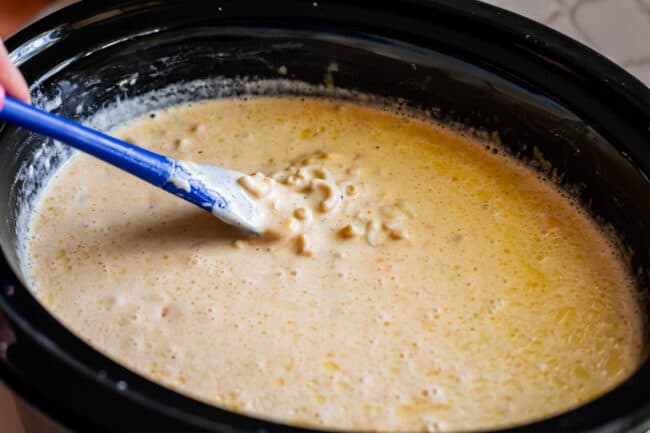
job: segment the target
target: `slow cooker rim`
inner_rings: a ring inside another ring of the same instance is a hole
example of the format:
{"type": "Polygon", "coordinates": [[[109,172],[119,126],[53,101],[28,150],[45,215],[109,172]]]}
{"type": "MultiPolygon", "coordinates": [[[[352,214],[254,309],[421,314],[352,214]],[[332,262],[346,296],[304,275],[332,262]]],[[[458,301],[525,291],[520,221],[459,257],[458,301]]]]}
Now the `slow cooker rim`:
{"type": "MultiPolygon", "coordinates": [[[[369,0],[355,0],[348,2],[341,0],[327,0],[319,3],[307,0],[287,0],[297,4],[304,3],[322,6],[338,3],[372,7],[401,4],[426,9],[431,12],[439,11],[460,16],[507,36],[517,45],[541,56],[548,54],[561,61],[560,68],[570,66],[573,70],[597,79],[603,88],[609,88],[625,98],[627,103],[641,109],[647,114],[650,110],[650,90],[643,82],[600,53],[578,41],[540,23],[518,14],[477,0],[401,0],[397,2],[376,3],[369,0]]],[[[10,53],[36,36],[71,23],[80,26],[92,25],[100,19],[79,19],[100,9],[96,3],[80,1],[53,13],[31,24],[13,35],[4,42],[10,53]]],[[[178,3],[183,0],[118,0],[109,5],[101,5],[104,12],[103,19],[134,11],[140,8],[178,3]]],[[[217,3],[227,5],[229,0],[222,0],[217,3]]],[[[393,11],[401,9],[392,7],[393,11]]],[[[199,3],[206,0],[195,0],[199,3]]]]}
{"type": "MultiPolygon", "coordinates": [[[[468,0],[457,1],[441,0],[434,2],[413,0],[404,2],[421,7],[440,7],[457,14],[465,19],[471,18],[516,37],[518,43],[523,44],[533,51],[540,51],[573,66],[601,82],[608,88],[638,110],[647,114],[650,113],[650,93],[645,86],[622,69],[592,50],[552,30],[517,15],[483,4],[468,0]],[[498,16],[499,21],[499,29],[495,20],[498,16]]],[[[605,395],[585,405],[562,414],[523,426],[499,431],[504,432],[545,431],[549,428],[574,424],[565,417],[574,416],[585,408],[603,410],[593,407],[606,398],[613,402],[618,397],[613,395],[627,387],[643,391],[636,395],[637,409],[646,406],[650,400],[650,392],[643,387],[643,383],[650,383],[650,366],[647,362],[630,379],[605,395]]],[[[67,22],[74,22],[85,16],[96,16],[99,10],[117,10],[122,5],[136,5],[144,2],[126,1],[101,8],[83,2],[60,11],[29,27],[7,41],[7,46],[12,51],[43,32],[67,22]]],[[[46,339],[50,338],[40,329],[36,328],[11,306],[3,293],[0,297],[0,305],[13,324],[18,326],[20,331],[46,339]]],[[[251,420],[261,428],[273,431],[277,428],[287,432],[287,426],[272,423],[243,415],[219,410],[233,416],[232,420],[250,427],[251,420]]],[[[94,349],[78,339],[81,346],[86,350],[94,352],[97,356],[112,362],[94,349]]],[[[10,379],[6,376],[9,372],[0,368],[0,376],[20,387],[18,378],[10,379]]],[[[67,356],[62,353],[57,353],[58,348],[51,345],[41,341],[56,357],[67,356]]],[[[29,292],[19,281],[8,283],[18,290],[29,292]]],[[[149,5],[171,3],[176,1],[159,1],[145,3],[149,5]]],[[[48,314],[33,297],[33,306],[48,314]]],[[[129,387],[122,395],[137,397],[129,387]]],[[[180,396],[189,403],[204,404],[187,397],[180,396]]],[[[291,430],[299,432],[317,431],[292,427],[291,430]]],[[[145,378],[136,375],[138,379],[159,386],[145,378]]],[[[357,5],[366,5],[367,1],[356,1],[357,5]]],[[[146,397],[148,404],[159,403],[146,397]]],[[[82,374],[91,374],[86,371],[78,371],[82,374]]],[[[8,267],[3,257],[3,265],[8,267]]],[[[66,330],[72,337],[78,338],[66,330]]],[[[25,393],[29,393],[26,386],[25,393]]],[[[162,406],[157,410],[163,410],[162,406]]]]}

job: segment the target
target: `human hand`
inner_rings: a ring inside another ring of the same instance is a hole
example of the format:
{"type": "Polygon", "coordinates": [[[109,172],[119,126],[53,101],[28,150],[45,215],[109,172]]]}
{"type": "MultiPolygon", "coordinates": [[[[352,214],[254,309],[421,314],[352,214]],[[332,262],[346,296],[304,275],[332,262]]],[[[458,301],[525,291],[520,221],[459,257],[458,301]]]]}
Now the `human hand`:
{"type": "Polygon", "coordinates": [[[26,82],[18,68],[10,61],[7,50],[0,39],[0,83],[5,89],[7,93],[14,97],[22,100],[28,103],[31,101],[30,94],[26,82]]]}

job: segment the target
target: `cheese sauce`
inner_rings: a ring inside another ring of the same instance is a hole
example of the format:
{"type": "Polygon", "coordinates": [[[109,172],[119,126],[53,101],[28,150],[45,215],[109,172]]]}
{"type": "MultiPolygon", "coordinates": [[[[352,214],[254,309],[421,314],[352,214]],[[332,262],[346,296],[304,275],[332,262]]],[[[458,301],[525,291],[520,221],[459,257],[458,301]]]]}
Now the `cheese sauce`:
{"type": "Polygon", "coordinates": [[[527,422],[561,412],[595,398],[628,377],[641,362],[641,314],[632,279],[611,241],[584,212],[523,164],[487,150],[485,145],[430,123],[350,103],[300,98],[258,98],[249,100],[218,100],[171,108],[117,129],[116,136],[179,159],[213,164],[252,174],[239,181],[275,218],[268,234],[258,238],[244,235],[201,210],[86,155],[75,155],[48,184],[33,216],[28,242],[30,282],[39,300],[75,333],[114,359],[153,380],[182,393],[225,408],[293,424],[345,429],[421,431],[484,429],[527,422]]]}

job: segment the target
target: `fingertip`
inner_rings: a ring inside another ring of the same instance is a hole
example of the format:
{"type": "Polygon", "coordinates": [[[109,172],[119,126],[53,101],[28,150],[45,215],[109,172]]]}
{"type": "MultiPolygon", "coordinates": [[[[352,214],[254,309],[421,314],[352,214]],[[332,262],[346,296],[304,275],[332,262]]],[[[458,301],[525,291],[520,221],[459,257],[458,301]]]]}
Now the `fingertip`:
{"type": "Polygon", "coordinates": [[[26,103],[31,104],[31,97],[27,83],[24,77],[17,66],[13,65],[14,71],[12,83],[13,85],[13,93],[15,97],[21,100],[26,103]]]}
{"type": "Polygon", "coordinates": [[[31,104],[31,96],[26,82],[16,67],[11,75],[10,73],[6,81],[3,83],[5,92],[8,95],[10,95],[26,103],[31,104]]]}
{"type": "Polygon", "coordinates": [[[4,100],[4,96],[8,95],[28,104],[31,104],[31,96],[27,87],[21,83],[17,85],[14,83],[4,83],[5,87],[4,88],[4,94],[2,99],[4,100]]]}
{"type": "Polygon", "coordinates": [[[31,96],[28,89],[22,85],[18,86],[13,86],[10,93],[7,89],[6,93],[21,101],[31,105],[31,96]]]}
{"type": "Polygon", "coordinates": [[[25,88],[21,89],[24,90],[18,94],[20,95],[17,95],[17,98],[28,104],[31,104],[31,96],[28,89],[27,88],[25,84],[25,88]]]}
{"type": "Polygon", "coordinates": [[[13,64],[9,59],[7,51],[0,39],[0,82],[4,87],[4,91],[6,95],[10,95],[27,103],[31,103],[31,97],[27,83],[18,67],[13,64]]]}

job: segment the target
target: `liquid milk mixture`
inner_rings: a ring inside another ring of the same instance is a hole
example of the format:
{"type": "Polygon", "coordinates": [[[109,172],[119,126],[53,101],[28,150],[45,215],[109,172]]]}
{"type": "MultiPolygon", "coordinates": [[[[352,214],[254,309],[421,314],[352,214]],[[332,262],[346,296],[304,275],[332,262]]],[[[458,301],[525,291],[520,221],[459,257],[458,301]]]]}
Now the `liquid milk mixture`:
{"type": "Polygon", "coordinates": [[[32,218],[27,244],[29,281],[40,301],[72,331],[112,358],[151,379],[177,391],[224,408],[292,424],[345,429],[416,431],[482,429],[527,422],[561,412],[593,399],[627,378],[642,361],[642,316],[631,277],[613,242],[585,213],[532,170],[478,142],[431,123],[351,103],[319,99],[262,98],[218,100],[173,107],[115,129],[117,137],[178,159],[209,163],[251,174],[239,181],[275,218],[264,237],[250,237],[220,222],[210,214],[86,155],[76,155],[57,172],[43,192],[32,218]]]}

